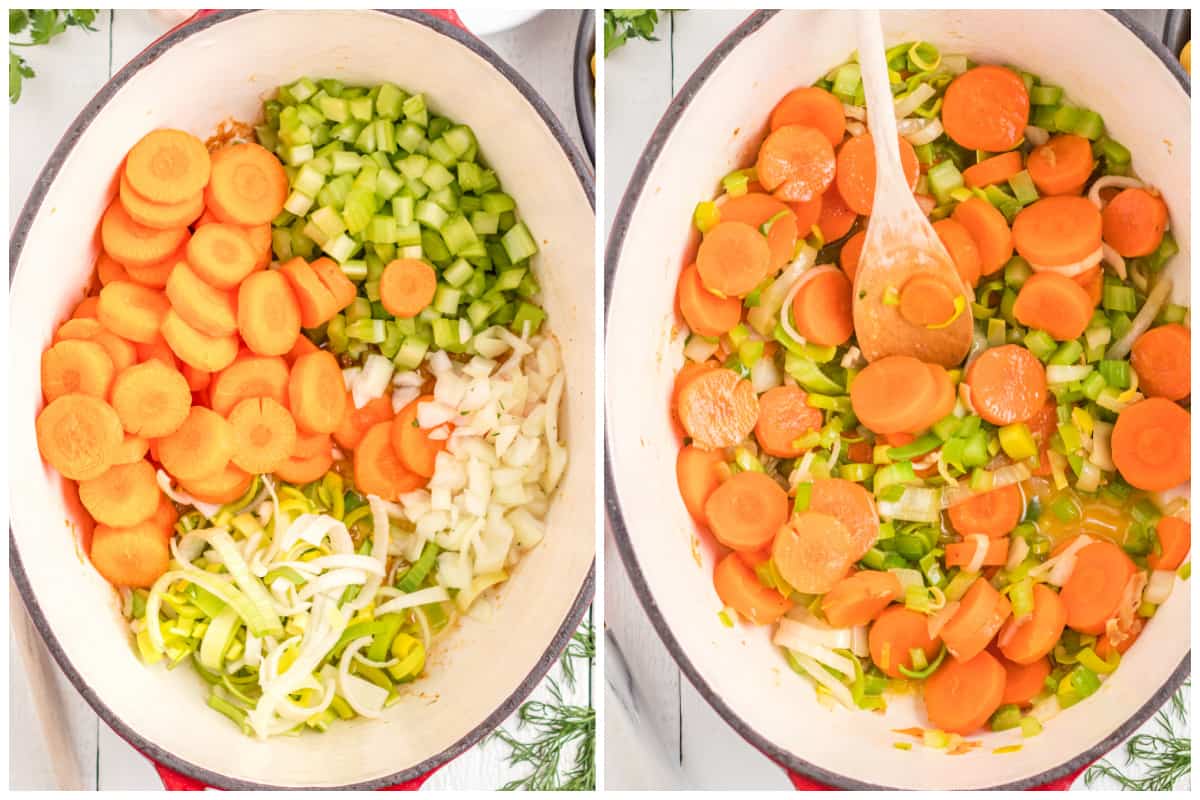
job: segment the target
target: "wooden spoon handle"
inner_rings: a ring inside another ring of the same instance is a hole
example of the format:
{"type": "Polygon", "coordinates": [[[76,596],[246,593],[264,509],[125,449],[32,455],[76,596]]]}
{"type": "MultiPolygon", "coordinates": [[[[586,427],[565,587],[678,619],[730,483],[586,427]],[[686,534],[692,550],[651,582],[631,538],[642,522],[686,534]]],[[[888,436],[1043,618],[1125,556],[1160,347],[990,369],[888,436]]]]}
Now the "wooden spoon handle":
{"type": "Polygon", "coordinates": [[[894,100],[891,93],[880,14],[878,10],[871,9],[858,11],[858,56],[864,88],[869,125],[873,141],[876,160],[876,201],[887,197],[884,203],[903,202],[887,195],[894,195],[912,201],[901,163],[894,100]]]}

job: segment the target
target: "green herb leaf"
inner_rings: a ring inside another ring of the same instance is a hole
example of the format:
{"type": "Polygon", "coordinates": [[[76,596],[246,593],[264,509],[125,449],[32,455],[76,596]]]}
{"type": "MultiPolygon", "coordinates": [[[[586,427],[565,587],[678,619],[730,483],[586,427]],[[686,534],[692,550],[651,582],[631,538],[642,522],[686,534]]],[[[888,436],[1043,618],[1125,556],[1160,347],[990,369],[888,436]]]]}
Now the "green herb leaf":
{"type": "Polygon", "coordinates": [[[650,41],[659,41],[654,35],[655,28],[658,22],[658,10],[609,9],[605,11],[604,27],[605,31],[604,40],[606,56],[632,38],[638,38],[650,41]]]}
{"type": "Polygon", "coordinates": [[[28,10],[10,10],[10,74],[9,89],[10,103],[15,104],[21,97],[24,79],[35,77],[35,72],[22,56],[17,55],[12,48],[17,47],[28,47],[48,44],[51,40],[72,26],[95,32],[94,24],[98,11],[94,9],[63,10],[59,9],[32,9],[28,10]],[[11,37],[27,32],[29,41],[14,41],[11,37]]]}
{"type": "Polygon", "coordinates": [[[1088,769],[1085,775],[1085,783],[1090,788],[1093,783],[1103,777],[1113,780],[1124,790],[1145,791],[1168,791],[1173,789],[1179,781],[1190,774],[1191,742],[1189,736],[1176,730],[1176,724],[1187,724],[1187,693],[1190,688],[1190,679],[1171,699],[1169,706],[1162,709],[1154,716],[1158,726],[1157,733],[1139,733],[1128,740],[1125,747],[1125,767],[1138,763],[1144,767],[1145,774],[1140,777],[1132,777],[1106,759],[1088,769]]]}

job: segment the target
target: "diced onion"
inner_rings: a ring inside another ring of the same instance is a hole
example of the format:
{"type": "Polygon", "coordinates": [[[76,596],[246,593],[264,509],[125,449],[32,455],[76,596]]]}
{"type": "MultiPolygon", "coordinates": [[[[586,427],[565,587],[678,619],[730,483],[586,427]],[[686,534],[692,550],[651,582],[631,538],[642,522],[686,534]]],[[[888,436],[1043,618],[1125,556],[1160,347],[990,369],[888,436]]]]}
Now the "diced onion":
{"type": "Polygon", "coordinates": [[[904,136],[911,145],[918,146],[930,143],[940,137],[944,131],[944,127],[939,119],[935,118],[926,121],[924,125],[917,130],[904,136]]]}
{"type": "Polygon", "coordinates": [[[865,134],[867,130],[865,125],[861,122],[851,119],[846,122],[846,132],[852,137],[856,137],[865,134]]]}
{"type": "Polygon", "coordinates": [[[1009,552],[1005,567],[1010,571],[1015,570],[1024,560],[1030,551],[1029,543],[1022,537],[1018,536],[1014,536],[1011,540],[1009,552]]]}
{"type": "Polygon", "coordinates": [[[760,357],[750,369],[750,378],[756,394],[761,394],[782,384],[782,373],[774,358],[760,357]]]}
{"type": "Polygon", "coordinates": [[[381,355],[374,354],[368,355],[361,372],[355,379],[350,391],[356,408],[362,408],[370,401],[383,396],[391,381],[394,370],[394,366],[391,360],[381,355]]]}
{"type": "Polygon", "coordinates": [[[1102,253],[1102,261],[1112,266],[1114,272],[1124,281],[1127,277],[1127,269],[1125,260],[1113,247],[1106,242],[1101,245],[1102,253]]]}
{"type": "Polygon", "coordinates": [[[867,120],[867,112],[865,107],[843,103],[843,112],[848,119],[863,121],[867,120]]]}
{"type": "Polygon", "coordinates": [[[847,708],[854,708],[853,698],[848,687],[828,673],[815,659],[802,653],[793,651],[793,657],[800,666],[809,674],[811,678],[827,690],[840,703],[847,708]]]}
{"type": "MultiPolygon", "coordinates": [[[[1075,277],[1084,273],[1100,264],[1105,254],[1103,244],[1083,258],[1075,262],[1063,265],[1045,265],[1029,262],[1031,269],[1036,272],[1052,272],[1067,277],[1075,277]]],[[[1124,268],[1123,262],[1121,266],[1122,272],[1124,268]]]]}
{"type": "Polygon", "coordinates": [[[806,645],[822,646],[831,650],[842,649],[850,649],[853,645],[853,628],[835,628],[817,618],[801,606],[797,606],[786,616],[780,620],[773,637],[774,643],[790,650],[800,650],[806,645]]]}
{"type": "Polygon", "coordinates": [[[1025,129],[1025,137],[1030,143],[1036,147],[1044,144],[1049,140],[1050,136],[1049,132],[1039,126],[1027,125],[1025,129]]]}
{"type": "Polygon", "coordinates": [[[975,546],[975,550],[964,571],[972,573],[979,572],[983,565],[987,553],[989,542],[989,538],[983,534],[972,534],[964,538],[974,541],[975,546]]]}
{"type": "Polygon", "coordinates": [[[1161,275],[1146,299],[1145,303],[1134,318],[1128,331],[1110,347],[1107,353],[1107,359],[1123,359],[1130,351],[1134,342],[1150,327],[1169,297],[1172,286],[1171,280],[1165,275],[1161,275]]]}
{"type": "Polygon", "coordinates": [[[1142,188],[1146,185],[1135,177],[1115,176],[1101,176],[1089,187],[1088,198],[1097,208],[1103,209],[1104,203],[1101,193],[1104,189],[1111,188],[1125,189],[1130,188],[1142,188]]]}
{"type": "Polygon", "coordinates": [[[903,120],[909,116],[924,103],[936,94],[936,90],[929,83],[922,83],[906,96],[895,101],[895,115],[898,120],[903,120]]]}
{"type": "Polygon", "coordinates": [[[1073,572],[1078,552],[1088,545],[1094,540],[1086,534],[1080,534],[1061,552],[1030,570],[1029,577],[1038,578],[1045,576],[1046,582],[1061,587],[1067,582],[1073,572]]]}
{"type": "Polygon", "coordinates": [[[1142,597],[1143,601],[1156,605],[1161,605],[1169,598],[1175,582],[1176,574],[1174,570],[1153,570],[1151,574],[1142,597]]]}
{"type": "Polygon", "coordinates": [[[706,339],[697,335],[692,335],[688,340],[683,351],[684,356],[690,361],[697,362],[703,362],[709,359],[715,354],[719,346],[719,341],[706,339]]]}

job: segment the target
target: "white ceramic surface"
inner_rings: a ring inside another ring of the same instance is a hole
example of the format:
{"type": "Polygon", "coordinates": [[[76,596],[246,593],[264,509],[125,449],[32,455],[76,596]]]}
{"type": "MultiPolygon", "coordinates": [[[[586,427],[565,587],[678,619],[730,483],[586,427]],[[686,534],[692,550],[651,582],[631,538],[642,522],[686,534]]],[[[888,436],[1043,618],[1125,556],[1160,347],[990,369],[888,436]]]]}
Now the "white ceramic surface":
{"type": "Polygon", "coordinates": [[[593,562],[593,289],[591,247],[595,215],[574,166],[530,101],[484,57],[420,22],[375,12],[258,12],[211,22],[146,63],[101,107],[64,158],[27,233],[11,288],[11,375],[26,377],[12,384],[9,428],[13,541],[34,598],[69,668],[121,726],[174,758],[238,782],[300,786],[332,786],[383,779],[461,749],[465,738],[497,712],[544,661],[543,655],[575,605],[593,562]],[[568,373],[563,422],[572,460],[551,511],[547,539],[524,559],[499,597],[493,621],[460,625],[433,653],[428,677],[378,722],[355,721],[321,736],[286,737],[263,743],[249,740],[204,705],[205,687],[191,670],[146,669],[135,656],[120,618],[116,594],[80,556],[59,479],[38,457],[32,422],[40,405],[38,359],[55,326],[73,307],[97,253],[90,231],[112,194],[112,181],[121,156],[147,129],[170,124],[206,137],[224,118],[254,119],[263,95],[303,74],[336,76],[348,82],[390,81],[427,94],[433,107],[475,128],[484,154],[518,203],[542,250],[535,264],[552,328],[562,343],[568,373]]]}
{"type": "MultiPolygon", "coordinates": [[[[638,173],[614,226],[613,245],[624,233],[619,252],[611,251],[606,352],[620,357],[607,370],[607,440],[615,494],[606,501],[620,511],[632,556],[677,656],[686,658],[685,672],[734,725],[754,734],[768,753],[798,760],[826,779],[913,788],[972,788],[1016,783],[1055,770],[1111,737],[1168,681],[1189,650],[1189,586],[1181,582],[1099,695],[1057,716],[1033,746],[999,757],[990,750],[1013,742],[1016,734],[986,734],[984,747],[951,760],[932,750],[894,750],[892,729],[925,722],[915,703],[896,700],[886,716],[827,710],[817,704],[810,685],[791,674],[764,631],[742,626],[730,632],[716,618],[721,605],[711,585],[712,548],[696,531],[675,491],[674,466],[678,444],[669,424],[669,395],[682,355],[673,307],[676,278],[697,244],[689,221],[696,200],[713,195],[723,174],[746,163],[760,141],[770,109],[789,89],[810,83],[847,58],[856,46],[852,15],[842,12],[781,12],[744,37],[702,83],[688,82],[667,113],[679,115],[672,130],[659,129],[661,152],[649,165],[638,195],[638,173]]],[[[978,61],[1014,64],[1064,88],[1070,97],[1102,114],[1112,135],[1131,148],[1139,175],[1160,188],[1174,212],[1172,229],[1182,249],[1171,265],[1177,302],[1188,297],[1190,132],[1188,95],[1158,57],[1115,18],[1103,12],[885,12],[886,40],[932,40],[946,52],[965,52],[978,61]]]]}

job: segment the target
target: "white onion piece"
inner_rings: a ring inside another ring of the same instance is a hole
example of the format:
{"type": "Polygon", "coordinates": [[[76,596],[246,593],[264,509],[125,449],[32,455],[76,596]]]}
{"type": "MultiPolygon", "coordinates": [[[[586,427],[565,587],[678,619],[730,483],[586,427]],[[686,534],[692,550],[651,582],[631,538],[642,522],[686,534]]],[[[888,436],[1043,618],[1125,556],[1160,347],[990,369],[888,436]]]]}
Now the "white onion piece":
{"type": "Polygon", "coordinates": [[[375,611],[376,616],[392,613],[414,607],[432,603],[448,601],[450,597],[446,588],[442,586],[433,586],[410,593],[401,595],[378,606],[375,611]]]}
{"type": "Polygon", "coordinates": [[[387,690],[350,673],[350,666],[358,651],[370,644],[373,637],[365,636],[353,641],[346,646],[338,665],[338,691],[355,712],[364,717],[371,718],[379,718],[388,694],[387,690]]]}
{"type": "Polygon", "coordinates": [[[1050,136],[1049,132],[1039,126],[1027,125],[1025,129],[1025,138],[1036,147],[1044,144],[1049,140],[1050,136]]]}
{"type": "Polygon", "coordinates": [[[825,646],[803,642],[795,642],[793,646],[787,648],[795,654],[802,654],[808,656],[818,663],[831,668],[849,677],[855,676],[854,664],[849,659],[836,653],[831,649],[825,646]]]}
{"type": "Polygon", "coordinates": [[[919,131],[925,127],[928,121],[921,118],[914,118],[910,117],[897,122],[897,132],[902,136],[907,138],[910,135],[919,131]]]}
{"type": "Polygon", "coordinates": [[[940,137],[945,130],[939,118],[934,118],[927,121],[925,125],[918,130],[905,136],[908,142],[915,146],[919,146],[930,143],[940,137]]]}
{"type": "Polygon", "coordinates": [[[360,374],[356,377],[350,390],[356,408],[362,408],[370,401],[383,396],[391,381],[394,370],[394,366],[391,360],[379,354],[371,354],[367,358],[360,374]]]}
{"type": "Polygon", "coordinates": [[[903,590],[907,590],[908,587],[912,586],[923,588],[925,584],[923,576],[916,570],[908,568],[893,568],[888,571],[896,576],[900,583],[903,590]]]}
{"type": "Polygon", "coordinates": [[[791,305],[800,288],[817,275],[839,270],[831,265],[821,265],[805,271],[799,277],[792,285],[785,297],[779,312],[779,321],[785,332],[795,341],[801,344],[805,344],[807,340],[794,330],[791,320],[791,305]]]}
{"type": "Polygon", "coordinates": [[[1121,189],[1130,188],[1142,188],[1146,185],[1141,181],[1135,178],[1124,176],[1101,176],[1089,187],[1088,198],[1097,208],[1103,208],[1104,204],[1101,194],[1102,190],[1112,187],[1121,189]]]}
{"type": "Polygon", "coordinates": [[[1117,611],[1118,627],[1123,634],[1127,634],[1132,629],[1133,623],[1136,618],[1136,611],[1143,598],[1143,592],[1147,584],[1147,573],[1141,570],[1137,570],[1128,579],[1117,611]]]}
{"type": "Polygon", "coordinates": [[[861,121],[867,120],[867,112],[865,107],[843,103],[843,114],[849,119],[861,121]]]}
{"type": "Polygon", "coordinates": [[[846,369],[854,369],[862,367],[866,362],[857,346],[851,345],[841,360],[840,365],[846,369]]]}
{"type": "Polygon", "coordinates": [[[807,655],[793,651],[793,656],[798,664],[809,674],[812,679],[824,687],[840,703],[847,708],[855,708],[853,698],[848,687],[828,673],[817,661],[807,655]]]}
{"type": "Polygon", "coordinates": [[[782,384],[782,374],[774,358],[763,358],[757,360],[750,370],[750,378],[756,394],[761,394],[782,384]]]}
{"type": "Polygon", "coordinates": [[[1110,359],[1122,359],[1129,353],[1134,342],[1150,327],[1169,297],[1172,286],[1171,280],[1163,274],[1147,297],[1144,304],[1133,320],[1129,331],[1110,346],[1106,357],[1110,359]]]}
{"type": "Polygon", "coordinates": [[[171,478],[164,470],[159,469],[156,474],[156,480],[161,490],[172,500],[184,506],[191,506],[204,515],[207,519],[212,520],[222,506],[220,504],[206,503],[195,498],[183,491],[172,487],[171,478]]]}
{"type": "Polygon", "coordinates": [[[856,120],[848,120],[846,123],[846,132],[852,137],[861,136],[867,132],[866,126],[863,123],[856,120]]]}
{"type": "Polygon", "coordinates": [[[925,102],[936,94],[936,90],[928,83],[922,83],[907,96],[895,101],[895,112],[897,120],[902,120],[908,117],[925,102]]]}
{"type": "Polygon", "coordinates": [[[720,345],[718,340],[708,340],[695,334],[695,336],[690,336],[682,354],[690,361],[697,362],[704,362],[713,356],[717,351],[720,345]]]}
{"type": "Polygon", "coordinates": [[[1024,561],[1030,550],[1028,543],[1025,539],[1019,536],[1016,536],[1011,539],[1009,554],[1005,566],[1007,570],[1011,571],[1015,569],[1024,561]]]}
{"type": "Polygon", "coordinates": [[[1108,243],[1104,242],[1102,245],[1102,262],[1110,265],[1115,273],[1123,280],[1127,278],[1127,267],[1124,258],[1108,243]]]}
{"type": "Polygon", "coordinates": [[[799,650],[806,645],[818,645],[832,650],[852,648],[853,642],[853,631],[849,628],[835,628],[814,616],[802,606],[797,606],[786,616],[780,620],[772,641],[777,645],[792,650],[799,650]]]}
{"type": "Polygon", "coordinates": [[[975,550],[968,564],[963,570],[974,573],[980,571],[986,556],[989,544],[989,538],[983,534],[972,534],[964,538],[974,541],[975,546],[975,550]]]}
{"type": "Polygon", "coordinates": [[[868,626],[862,625],[852,628],[852,636],[853,642],[851,650],[855,656],[862,657],[868,656],[870,652],[869,647],[869,633],[868,626]]]}
{"type": "Polygon", "coordinates": [[[1084,273],[1101,263],[1104,253],[1103,245],[1079,261],[1064,265],[1041,265],[1033,262],[1029,262],[1031,269],[1036,272],[1053,272],[1066,277],[1074,277],[1084,273]]]}
{"type": "MultiPolygon", "coordinates": [[[[1011,484],[1019,483],[1029,478],[1032,474],[1028,466],[1024,462],[1015,464],[1010,464],[993,471],[992,491],[1011,484]]],[[[944,487],[942,494],[942,509],[946,508],[968,500],[977,493],[967,486],[944,487]]]]}
{"type": "Polygon", "coordinates": [[[1169,598],[1175,582],[1176,574],[1174,570],[1154,570],[1151,574],[1146,586],[1142,599],[1146,602],[1156,605],[1161,605],[1169,598]]]}
{"type": "Polygon", "coordinates": [[[959,600],[949,602],[941,609],[928,617],[927,624],[927,630],[929,637],[933,639],[937,638],[944,627],[957,612],[961,604],[959,600]]]}
{"type": "Polygon", "coordinates": [[[1077,553],[1094,541],[1088,534],[1080,534],[1061,552],[1030,570],[1029,577],[1036,578],[1048,576],[1045,581],[1060,587],[1068,580],[1074,568],[1077,553]]]}

